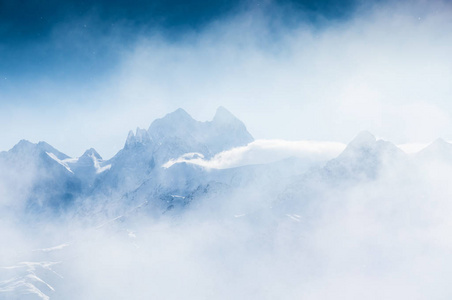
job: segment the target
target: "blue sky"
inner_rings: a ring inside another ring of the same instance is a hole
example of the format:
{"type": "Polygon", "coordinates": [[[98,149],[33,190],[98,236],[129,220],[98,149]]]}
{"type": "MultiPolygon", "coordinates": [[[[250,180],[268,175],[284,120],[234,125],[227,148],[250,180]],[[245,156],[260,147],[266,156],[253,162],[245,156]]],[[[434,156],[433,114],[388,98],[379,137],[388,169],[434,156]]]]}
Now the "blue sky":
{"type": "Polygon", "coordinates": [[[147,128],[153,120],[181,106],[199,120],[211,119],[217,106],[225,106],[246,123],[255,138],[308,139],[346,142],[363,129],[398,143],[428,142],[439,137],[452,138],[450,108],[451,87],[451,5],[446,1],[418,1],[189,1],[93,1],[46,1],[0,1],[0,125],[3,130],[0,149],[7,150],[23,138],[36,142],[43,139],[71,156],[81,155],[86,148],[95,147],[103,157],[110,157],[122,147],[129,130],[138,127],[147,128]]]}
{"type": "Polygon", "coordinates": [[[206,0],[186,1],[175,0],[139,1],[116,0],[112,1],[101,0],[91,1],[25,1],[4,0],[0,2],[0,53],[2,57],[0,64],[1,75],[12,80],[12,86],[23,79],[32,80],[37,77],[71,80],[85,78],[87,74],[101,74],[108,71],[118,58],[117,50],[109,47],[112,40],[119,42],[127,49],[144,35],[157,32],[173,42],[177,42],[186,34],[201,31],[212,23],[232,15],[254,10],[266,10],[277,5],[281,8],[286,7],[288,11],[298,11],[315,23],[320,23],[320,18],[337,19],[346,18],[355,7],[351,0],[338,2],[329,0],[315,1],[264,1],[220,0],[210,1],[206,0]],[[79,45],[84,43],[85,47],[79,45]]]}

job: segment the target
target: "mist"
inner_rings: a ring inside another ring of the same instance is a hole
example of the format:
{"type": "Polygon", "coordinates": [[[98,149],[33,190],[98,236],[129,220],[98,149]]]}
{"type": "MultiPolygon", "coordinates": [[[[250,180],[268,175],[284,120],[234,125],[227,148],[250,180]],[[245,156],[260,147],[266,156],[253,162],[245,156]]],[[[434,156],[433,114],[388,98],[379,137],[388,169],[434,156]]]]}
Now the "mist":
{"type": "MultiPolygon", "coordinates": [[[[357,159],[362,174],[357,177],[325,175],[322,170],[331,168],[332,162],[288,178],[285,184],[274,180],[266,173],[231,189],[221,190],[196,198],[182,210],[172,210],[155,218],[151,207],[126,205],[126,209],[114,218],[104,214],[84,214],[68,212],[55,218],[19,219],[2,206],[2,221],[1,239],[6,242],[0,248],[1,266],[0,291],[6,300],[20,295],[25,299],[70,299],[127,298],[144,299],[153,298],[178,299],[182,297],[192,299],[206,298],[323,299],[333,297],[337,299],[363,298],[374,299],[396,299],[410,297],[421,299],[447,299],[451,293],[448,282],[450,266],[449,252],[452,241],[449,234],[451,206],[449,199],[452,192],[447,178],[452,165],[439,154],[403,156],[395,161],[383,158],[375,169],[374,161],[361,161],[358,153],[347,154],[348,164],[357,159]]],[[[272,168],[284,174],[289,173],[284,164],[272,168]]],[[[347,149],[355,149],[352,142],[347,149]]]]}
{"type": "Polygon", "coordinates": [[[244,7],[173,37],[161,28],[143,28],[123,22],[104,35],[98,35],[105,24],[94,14],[82,17],[83,25],[100,31],[90,36],[77,26],[79,19],[57,25],[42,46],[54,48],[69,42],[91,59],[104,58],[88,73],[67,62],[67,75],[47,69],[31,80],[28,73],[0,85],[0,125],[3,129],[0,149],[13,149],[0,153],[0,299],[13,299],[451,299],[449,279],[452,271],[451,202],[452,145],[438,137],[451,141],[452,23],[450,3],[439,1],[388,1],[359,4],[346,18],[333,19],[294,10],[292,6],[268,2],[244,7]],[[236,140],[234,146],[215,151],[207,146],[207,132],[218,138],[230,133],[236,140]],[[213,113],[221,105],[234,112],[219,126],[213,113]],[[153,132],[150,123],[157,119],[165,125],[153,132]],[[193,134],[202,126],[214,130],[193,134]],[[129,130],[139,127],[136,132],[126,137],[129,130]]]}

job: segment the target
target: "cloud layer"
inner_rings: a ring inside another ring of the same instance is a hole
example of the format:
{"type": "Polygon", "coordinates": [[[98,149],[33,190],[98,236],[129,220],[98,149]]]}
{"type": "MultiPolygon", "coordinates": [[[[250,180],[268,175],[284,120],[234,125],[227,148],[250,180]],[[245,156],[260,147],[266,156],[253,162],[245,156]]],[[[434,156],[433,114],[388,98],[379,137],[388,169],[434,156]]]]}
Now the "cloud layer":
{"type": "MultiPolygon", "coordinates": [[[[263,299],[316,299],[335,298],[398,299],[406,297],[425,299],[449,298],[451,291],[448,279],[452,263],[449,250],[452,245],[450,233],[452,207],[450,203],[451,189],[448,175],[452,169],[451,164],[438,155],[426,159],[402,160],[382,166],[376,178],[341,184],[343,178],[326,178],[326,182],[315,176],[307,181],[302,177],[294,177],[290,186],[281,186],[264,181],[253,181],[250,186],[238,188],[231,193],[214,193],[193,203],[181,214],[167,214],[154,219],[144,211],[132,209],[121,217],[111,218],[97,214],[85,219],[77,217],[43,221],[33,226],[2,211],[0,240],[9,242],[0,245],[0,294],[13,297],[27,293],[36,299],[58,298],[71,299],[125,298],[146,299],[150,297],[170,299],[188,298],[247,299],[257,297],[263,299]],[[328,184],[328,180],[339,180],[334,184],[328,184]]],[[[360,161],[362,168],[375,167],[372,161],[360,161]]],[[[268,144],[275,145],[275,141],[264,141],[268,144]]]]}
{"type": "Polygon", "coordinates": [[[169,161],[163,166],[166,168],[170,167],[176,163],[181,163],[183,162],[202,166],[208,168],[223,169],[248,165],[257,164],[263,164],[275,162],[291,157],[295,157],[312,164],[323,162],[336,156],[345,148],[345,144],[330,142],[300,141],[270,140],[257,140],[245,146],[235,148],[217,154],[212,158],[207,160],[201,155],[194,153],[190,153],[169,161]]]}

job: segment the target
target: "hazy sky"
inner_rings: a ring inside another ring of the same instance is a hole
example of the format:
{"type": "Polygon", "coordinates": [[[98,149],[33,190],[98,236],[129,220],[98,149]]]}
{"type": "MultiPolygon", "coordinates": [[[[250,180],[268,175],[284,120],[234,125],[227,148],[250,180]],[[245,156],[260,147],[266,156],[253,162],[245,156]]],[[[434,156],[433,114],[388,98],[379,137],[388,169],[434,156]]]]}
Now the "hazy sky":
{"type": "Polygon", "coordinates": [[[22,138],[35,142],[44,140],[71,156],[78,156],[92,146],[107,159],[122,148],[129,130],[138,127],[147,128],[153,120],[181,106],[199,120],[211,120],[217,106],[225,106],[245,123],[253,136],[259,139],[320,140],[346,143],[362,130],[369,130],[377,136],[399,143],[425,143],[440,137],[452,139],[451,99],[452,93],[452,5],[446,1],[365,2],[341,1],[218,1],[136,1],[95,1],[88,4],[75,1],[51,1],[43,4],[38,1],[0,1],[0,127],[2,131],[0,150],[8,150],[22,138]]]}

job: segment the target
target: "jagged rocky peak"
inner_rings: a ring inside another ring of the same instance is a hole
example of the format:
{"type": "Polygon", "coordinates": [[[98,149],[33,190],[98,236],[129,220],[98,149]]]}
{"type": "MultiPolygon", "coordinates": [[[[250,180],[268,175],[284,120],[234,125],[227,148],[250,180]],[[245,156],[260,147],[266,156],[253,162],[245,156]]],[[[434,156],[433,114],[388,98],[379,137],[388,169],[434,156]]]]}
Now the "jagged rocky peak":
{"type": "Polygon", "coordinates": [[[135,138],[138,143],[147,143],[151,141],[151,140],[148,133],[146,129],[142,129],[138,127],[136,130],[135,138]]]}
{"type": "Polygon", "coordinates": [[[180,108],[152,122],[148,130],[138,129],[135,134],[130,130],[124,149],[131,149],[138,145],[152,145],[152,147],[146,147],[149,151],[146,152],[147,157],[152,152],[153,157],[164,162],[171,158],[176,158],[186,153],[194,152],[201,153],[207,157],[231,148],[246,145],[254,140],[247,130],[244,124],[231,113],[223,107],[219,107],[212,121],[201,122],[194,119],[183,109],[180,108]]]}
{"type": "Polygon", "coordinates": [[[130,130],[127,137],[126,142],[126,146],[133,143],[135,140],[135,136],[132,130],[130,130]]]}
{"type": "Polygon", "coordinates": [[[137,127],[135,135],[132,130],[129,131],[127,139],[125,145],[126,148],[131,147],[137,144],[147,144],[151,142],[151,139],[146,129],[142,129],[138,127],[137,127]]]}

